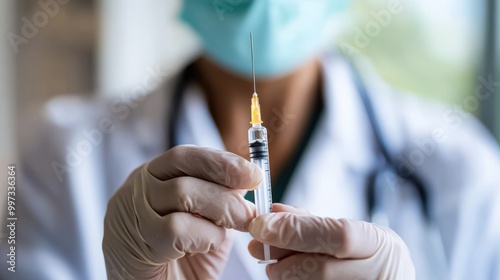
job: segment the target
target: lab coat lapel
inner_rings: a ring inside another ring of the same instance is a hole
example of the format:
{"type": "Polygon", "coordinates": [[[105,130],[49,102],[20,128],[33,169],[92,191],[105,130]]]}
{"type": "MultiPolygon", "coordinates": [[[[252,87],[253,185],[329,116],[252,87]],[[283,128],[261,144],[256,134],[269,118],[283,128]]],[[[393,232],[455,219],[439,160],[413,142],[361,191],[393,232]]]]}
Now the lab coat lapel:
{"type": "Polygon", "coordinates": [[[366,218],[366,211],[364,189],[366,175],[373,164],[374,160],[371,139],[365,118],[348,65],[340,57],[330,56],[323,59],[324,89],[325,111],[300,163],[285,194],[284,202],[293,205],[307,209],[315,215],[341,218],[348,218],[359,219],[366,218]],[[332,60],[337,60],[334,64],[332,60]]]}
{"type": "Polygon", "coordinates": [[[204,98],[199,88],[193,84],[189,84],[187,87],[180,105],[179,115],[179,123],[176,128],[177,142],[179,144],[190,144],[204,147],[208,147],[220,150],[225,150],[225,147],[215,124],[212,119],[204,98]]]}

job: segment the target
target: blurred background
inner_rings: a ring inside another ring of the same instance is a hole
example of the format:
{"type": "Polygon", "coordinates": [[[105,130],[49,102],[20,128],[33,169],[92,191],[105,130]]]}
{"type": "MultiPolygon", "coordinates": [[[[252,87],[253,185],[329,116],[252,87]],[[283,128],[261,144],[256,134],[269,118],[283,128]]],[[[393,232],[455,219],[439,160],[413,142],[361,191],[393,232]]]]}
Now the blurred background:
{"type": "MultiPolygon", "coordinates": [[[[16,134],[18,117],[53,97],[67,94],[115,96],[128,94],[147,74],[150,69],[160,67],[172,72],[181,67],[198,50],[196,38],[176,18],[180,5],[180,0],[151,0],[145,1],[121,0],[1,0],[0,5],[0,119],[0,160],[2,168],[16,161],[16,134]]],[[[344,15],[340,35],[332,44],[349,56],[363,55],[369,57],[384,79],[395,86],[424,97],[462,107],[478,116],[496,137],[500,140],[500,98],[494,94],[482,101],[474,97],[477,88],[489,80],[500,82],[499,29],[500,6],[497,0],[439,0],[400,0],[402,11],[387,18],[382,16],[394,0],[355,0],[349,11],[344,15]]],[[[6,184],[6,172],[2,171],[0,177],[2,187],[6,184]]],[[[5,200],[1,199],[0,209],[5,209],[5,200]]]]}

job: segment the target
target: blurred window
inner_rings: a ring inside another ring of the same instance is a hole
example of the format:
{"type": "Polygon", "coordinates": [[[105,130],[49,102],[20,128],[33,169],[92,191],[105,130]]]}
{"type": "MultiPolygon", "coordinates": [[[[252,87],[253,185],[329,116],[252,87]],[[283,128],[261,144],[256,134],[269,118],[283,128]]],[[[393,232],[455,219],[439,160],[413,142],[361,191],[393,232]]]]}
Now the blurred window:
{"type": "Polygon", "coordinates": [[[459,102],[470,93],[475,81],[476,74],[480,65],[483,36],[482,30],[481,7],[476,3],[465,0],[445,0],[437,1],[425,0],[413,1],[407,0],[403,1],[391,0],[369,1],[355,0],[351,11],[353,20],[348,26],[341,40],[357,48],[359,52],[369,57],[384,78],[395,86],[432,98],[449,102],[459,102]],[[396,13],[388,11],[391,6],[397,5],[396,13]],[[360,44],[364,40],[359,38],[367,38],[368,43],[360,44]]]}
{"type": "MultiPolygon", "coordinates": [[[[500,130],[500,101],[492,93],[487,100],[479,100],[474,96],[476,89],[493,75],[493,70],[487,70],[485,64],[494,62],[492,56],[485,57],[485,50],[488,46],[487,33],[489,25],[486,19],[488,11],[496,0],[475,1],[461,0],[443,0],[439,1],[425,0],[383,0],[371,1],[355,0],[347,18],[351,19],[338,43],[339,48],[350,55],[362,54],[370,58],[383,78],[395,87],[412,92],[418,95],[459,106],[481,117],[490,130],[500,130]],[[490,113],[479,114],[480,110],[486,110],[490,113]],[[491,104],[489,108],[481,108],[485,104],[491,104]]],[[[500,82],[499,74],[492,76],[494,81],[500,82]]],[[[497,9],[495,19],[500,14],[497,9]]],[[[493,48],[498,54],[498,46],[493,48]]]]}

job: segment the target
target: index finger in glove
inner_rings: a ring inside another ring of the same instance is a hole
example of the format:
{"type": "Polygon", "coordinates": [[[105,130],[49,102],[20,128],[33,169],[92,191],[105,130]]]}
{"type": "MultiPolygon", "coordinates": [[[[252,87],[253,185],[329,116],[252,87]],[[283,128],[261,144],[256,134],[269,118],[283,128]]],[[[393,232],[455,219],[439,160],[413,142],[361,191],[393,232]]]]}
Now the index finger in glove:
{"type": "Polygon", "coordinates": [[[169,150],[149,163],[148,170],[153,176],[160,180],[166,180],[182,176],[189,176],[198,178],[231,188],[240,189],[255,189],[263,179],[263,172],[258,166],[235,154],[228,152],[188,145],[180,145],[169,150]]]}
{"type": "Polygon", "coordinates": [[[388,232],[372,224],[360,221],[352,221],[343,219],[323,218],[315,216],[304,216],[283,212],[263,215],[256,218],[249,224],[249,231],[254,238],[259,241],[277,247],[300,252],[325,254],[333,256],[337,258],[364,258],[372,256],[388,237],[388,232]]]}

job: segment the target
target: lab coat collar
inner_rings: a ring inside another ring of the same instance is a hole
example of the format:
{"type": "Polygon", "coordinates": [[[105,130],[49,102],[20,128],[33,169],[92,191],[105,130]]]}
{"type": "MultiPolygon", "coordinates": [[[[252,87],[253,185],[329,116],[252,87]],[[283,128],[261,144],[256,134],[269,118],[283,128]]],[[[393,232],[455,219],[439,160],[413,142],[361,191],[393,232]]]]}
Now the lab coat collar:
{"type": "Polygon", "coordinates": [[[354,82],[353,75],[354,67],[344,58],[337,54],[330,54],[323,57],[322,62],[323,67],[325,102],[325,122],[326,136],[337,146],[343,148],[340,152],[344,155],[345,163],[348,167],[355,166],[369,168],[373,159],[373,137],[372,130],[369,124],[367,115],[361,101],[358,91],[358,85],[354,82]]]}
{"type": "Polygon", "coordinates": [[[364,179],[374,163],[373,140],[363,107],[360,101],[356,86],[353,81],[351,68],[344,58],[334,54],[325,56],[322,60],[324,83],[323,89],[324,94],[325,110],[318,126],[306,149],[304,154],[295,171],[291,181],[284,196],[284,202],[298,207],[305,208],[315,215],[322,216],[362,219],[366,218],[366,211],[363,188],[365,184],[364,179]]]}

